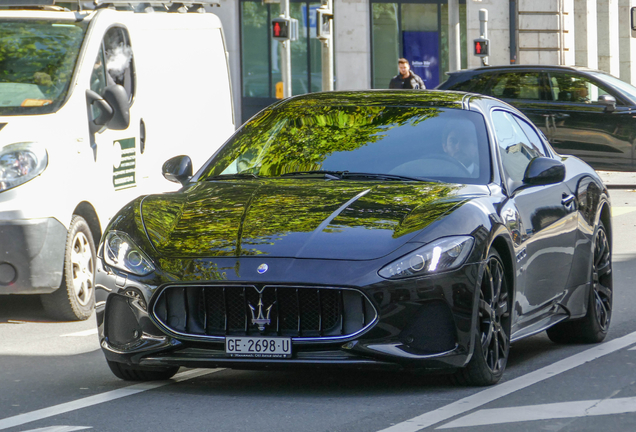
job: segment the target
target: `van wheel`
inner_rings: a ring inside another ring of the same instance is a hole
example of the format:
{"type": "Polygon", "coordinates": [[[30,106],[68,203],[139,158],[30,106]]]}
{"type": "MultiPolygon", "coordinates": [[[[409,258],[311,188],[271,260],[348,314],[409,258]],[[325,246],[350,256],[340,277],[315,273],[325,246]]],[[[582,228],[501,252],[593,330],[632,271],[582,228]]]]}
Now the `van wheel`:
{"type": "Polygon", "coordinates": [[[489,254],[480,288],[475,345],[471,359],[465,367],[458,370],[450,378],[455,384],[477,386],[495,385],[501,378],[505,369],[509,353],[511,320],[510,315],[510,303],[503,262],[497,251],[492,249],[489,254]]]}
{"type": "Polygon", "coordinates": [[[53,293],[40,296],[42,305],[49,316],[57,320],[64,321],[86,320],[92,315],[94,307],[94,283],[93,279],[95,266],[96,254],[93,238],[89,227],[85,219],[76,215],[72,219],[67,236],[64,264],[64,271],[61,286],[53,293]]]}
{"type": "Polygon", "coordinates": [[[604,340],[609,330],[612,314],[613,280],[610,244],[603,223],[599,222],[594,238],[592,270],[590,276],[590,288],[586,315],[582,318],[557,324],[546,331],[548,336],[554,343],[597,343],[604,340]]]}
{"type": "Polygon", "coordinates": [[[174,376],[178,371],[180,367],[155,368],[151,368],[140,366],[131,366],[126,364],[110,361],[106,361],[113,374],[120,379],[128,381],[146,381],[167,380],[174,376]]]}

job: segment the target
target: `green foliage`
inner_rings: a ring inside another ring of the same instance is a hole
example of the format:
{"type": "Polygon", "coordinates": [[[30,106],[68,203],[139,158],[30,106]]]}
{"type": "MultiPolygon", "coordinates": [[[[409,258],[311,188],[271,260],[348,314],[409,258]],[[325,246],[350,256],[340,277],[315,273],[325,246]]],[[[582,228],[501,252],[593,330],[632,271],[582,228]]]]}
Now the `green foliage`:
{"type": "Polygon", "coordinates": [[[69,84],[72,77],[75,64],[85,32],[87,24],[81,23],[67,23],[39,20],[26,20],[22,21],[4,21],[0,27],[0,82],[22,84],[36,84],[44,96],[50,99],[55,99],[63,95],[69,84]]]}

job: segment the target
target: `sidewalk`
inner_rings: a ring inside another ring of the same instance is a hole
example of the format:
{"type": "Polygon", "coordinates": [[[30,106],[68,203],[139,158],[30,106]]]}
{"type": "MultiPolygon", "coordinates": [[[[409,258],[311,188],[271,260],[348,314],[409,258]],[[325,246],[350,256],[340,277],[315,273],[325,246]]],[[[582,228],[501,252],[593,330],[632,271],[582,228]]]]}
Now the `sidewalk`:
{"type": "Polygon", "coordinates": [[[636,172],[629,172],[607,171],[596,171],[600,176],[605,184],[609,188],[636,188],[636,172]]]}

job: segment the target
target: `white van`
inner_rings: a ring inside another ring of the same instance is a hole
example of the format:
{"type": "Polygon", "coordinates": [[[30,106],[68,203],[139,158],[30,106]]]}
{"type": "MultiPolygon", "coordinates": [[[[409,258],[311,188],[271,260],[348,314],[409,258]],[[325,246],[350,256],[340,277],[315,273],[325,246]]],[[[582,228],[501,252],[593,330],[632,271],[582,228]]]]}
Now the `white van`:
{"type": "Polygon", "coordinates": [[[96,246],[108,221],[116,211],[139,194],[174,189],[174,185],[162,177],[162,164],[173,155],[190,154],[196,171],[235,130],[227,54],[219,17],[205,10],[213,1],[189,1],[185,4],[157,1],[110,1],[88,2],[84,1],[18,0],[10,8],[11,0],[2,0],[0,11],[0,294],[41,294],[42,305],[52,318],[64,320],[88,319],[94,308],[93,272],[96,246]]]}

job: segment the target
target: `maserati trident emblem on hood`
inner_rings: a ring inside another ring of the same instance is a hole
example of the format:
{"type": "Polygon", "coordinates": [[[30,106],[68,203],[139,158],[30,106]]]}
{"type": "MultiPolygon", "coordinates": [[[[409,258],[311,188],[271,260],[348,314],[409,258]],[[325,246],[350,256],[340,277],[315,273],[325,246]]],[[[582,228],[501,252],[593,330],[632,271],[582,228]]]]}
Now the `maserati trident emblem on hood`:
{"type": "Polygon", "coordinates": [[[264,263],[257,268],[257,272],[260,274],[263,274],[268,271],[268,265],[264,263]]]}
{"type": "Polygon", "coordinates": [[[251,323],[258,326],[259,331],[263,331],[266,325],[269,325],[271,321],[270,316],[271,310],[275,303],[275,302],[265,309],[263,304],[262,295],[263,289],[261,290],[256,289],[259,294],[259,299],[256,308],[248,302],[248,305],[251,311],[252,318],[251,323]]]}

